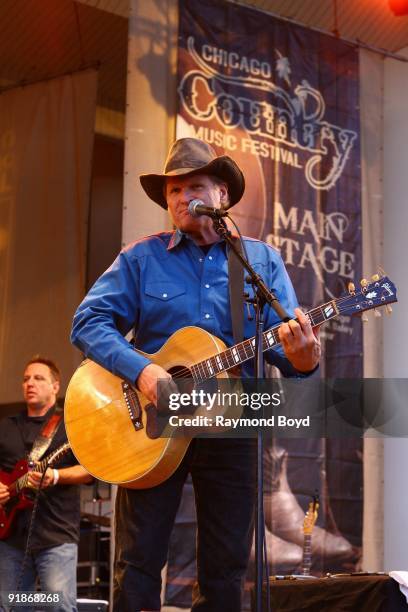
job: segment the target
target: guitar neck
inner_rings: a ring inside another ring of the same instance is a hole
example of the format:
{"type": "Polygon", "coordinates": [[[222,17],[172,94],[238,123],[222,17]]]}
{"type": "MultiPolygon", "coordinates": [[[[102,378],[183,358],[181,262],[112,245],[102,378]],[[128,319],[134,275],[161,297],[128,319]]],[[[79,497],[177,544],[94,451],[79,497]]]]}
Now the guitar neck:
{"type": "MultiPolygon", "coordinates": [[[[210,358],[197,363],[191,369],[193,378],[196,382],[200,382],[216,376],[220,373],[224,372],[255,357],[255,336],[239,343],[228,349],[210,358]]],[[[316,308],[312,309],[306,313],[313,327],[317,326],[339,315],[340,311],[337,305],[337,300],[333,300],[316,308]]],[[[262,352],[280,346],[280,341],[278,332],[280,324],[263,332],[262,347],[262,352]]]]}
{"type": "MultiPolygon", "coordinates": [[[[372,283],[368,283],[364,278],[361,282],[362,289],[357,291],[352,283],[349,284],[349,292],[320,306],[312,309],[306,313],[313,327],[318,326],[325,322],[342,314],[349,316],[362,313],[368,310],[386,306],[389,313],[391,309],[390,304],[397,302],[397,294],[396,287],[388,277],[375,275],[372,283]]],[[[211,357],[198,363],[190,368],[194,380],[198,383],[213,377],[255,357],[255,336],[211,357]]],[[[262,351],[278,347],[280,343],[278,330],[281,324],[278,324],[263,333],[262,342],[262,351]]]]}
{"type": "MultiPolygon", "coordinates": [[[[65,443],[65,444],[61,446],[55,451],[40,461],[35,463],[35,471],[43,473],[46,468],[50,466],[54,463],[64,454],[70,449],[69,443],[65,443]]],[[[25,474],[18,478],[10,487],[13,493],[13,494],[17,494],[26,487],[28,482],[29,469],[25,474]]]]}
{"type": "Polygon", "coordinates": [[[305,575],[310,575],[311,566],[312,562],[311,541],[311,534],[304,534],[303,551],[302,574],[305,575]]]}
{"type": "MultiPolygon", "coordinates": [[[[25,474],[20,477],[14,482],[12,486],[16,495],[23,489],[27,487],[29,472],[28,470],[25,474]]],[[[35,464],[36,471],[43,472],[48,464],[48,458],[47,458],[35,464]]]]}

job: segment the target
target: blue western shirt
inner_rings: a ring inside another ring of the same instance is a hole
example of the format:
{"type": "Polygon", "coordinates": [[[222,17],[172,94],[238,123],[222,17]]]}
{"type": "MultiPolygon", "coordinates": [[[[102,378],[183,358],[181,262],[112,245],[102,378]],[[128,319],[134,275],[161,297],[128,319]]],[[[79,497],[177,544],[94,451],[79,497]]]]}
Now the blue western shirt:
{"type": "MultiPolygon", "coordinates": [[[[228,278],[228,263],[225,244],[217,241],[206,253],[187,236],[177,230],[147,237],[130,245],[122,251],[110,267],[96,282],[78,308],[73,323],[72,342],[93,360],[120,377],[134,383],[142,370],[150,361],[145,356],[138,354],[124,337],[133,329],[135,336],[135,347],[147,353],[158,351],[172,333],[185,326],[198,326],[220,338],[229,346],[234,345],[230,309],[228,278]]],[[[297,304],[295,293],[281,258],[277,251],[261,241],[245,237],[246,250],[251,263],[291,316],[297,304]]],[[[296,372],[279,347],[266,353],[267,361],[278,366],[285,376],[294,376],[296,372]]],[[[281,322],[272,308],[265,307],[265,330],[281,322]]],[[[255,333],[255,321],[248,321],[245,307],[244,338],[251,338],[255,333]]],[[[244,365],[243,376],[253,376],[253,359],[244,365]]],[[[246,283],[245,290],[253,296],[252,287],[246,283]]]]}

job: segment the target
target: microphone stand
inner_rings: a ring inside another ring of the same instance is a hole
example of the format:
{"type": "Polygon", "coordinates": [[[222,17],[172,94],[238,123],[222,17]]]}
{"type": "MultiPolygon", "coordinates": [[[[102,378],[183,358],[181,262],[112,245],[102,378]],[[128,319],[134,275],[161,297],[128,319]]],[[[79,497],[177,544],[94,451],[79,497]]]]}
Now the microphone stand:
{"type": "MultiPolygon", "coordinates": [[[[221,216],[212,217],[214,229],[219,236],[225,241],[234,252],[241,264],[248,273],[252,284],[256,287],[254,305],[256,312],[255,357],[255,379],[258,380],[264,377],[263,332],[264,323],[263,312],[265,304],[269,304],[275,311],[281,320],[286,322],[291,319],[274,294],[267,287],[260,276],[238,250],[225,222],[221,216]]],[[[262,588],[264,572],[263,553],[264,531],[263,484],[263,434],[260,427],[257,432],[257,466],[256,489],[255,546],[256,576],[255,580],[256,586],[256,612],[262,612],[262,588]]],[[[227,216],[224,211],[223,216],[227,216]]]]}
{"type": "MultiPolygon", "coordinates": [[[[270,289],[267,288],[260,275],[256,273],[253,268],[236,247],[234,241],[231,237],[231,233],[228,228],[225,222],[221,216],[212,217],[214,229],[221,238],[227,242],[249,275],[251,284],[256,285],[256,304],[262,309],[267,302],[275,311],[281,320],[285,322],[289,321],[291,317],[282,306],[277,298],[270,289]]],[[[222,216],[228,216],[225,211],[222,216]]]]}

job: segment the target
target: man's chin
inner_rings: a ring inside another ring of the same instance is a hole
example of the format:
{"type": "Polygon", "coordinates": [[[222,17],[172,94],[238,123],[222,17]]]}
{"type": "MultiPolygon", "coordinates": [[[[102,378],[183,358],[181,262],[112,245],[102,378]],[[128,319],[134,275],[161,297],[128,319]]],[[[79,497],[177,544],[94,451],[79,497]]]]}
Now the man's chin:
{"type": "Polygon", "coordinates": [[[202,218],[196,219],[197,218],[192,218],[190,214],[187,214],[180,219],[180,223],[178,224],[178,228],[183,232],[188,233],[192,232],[193,233],[201,231],[205,225],[202,218]]]}
{"type": "Polygon", "coordinates": [[[31,409],[32,410],[38,410],[42,408],[42,405],[36,400],[32,398],[28,398],[26,401],[27,407],[31,409]]]}

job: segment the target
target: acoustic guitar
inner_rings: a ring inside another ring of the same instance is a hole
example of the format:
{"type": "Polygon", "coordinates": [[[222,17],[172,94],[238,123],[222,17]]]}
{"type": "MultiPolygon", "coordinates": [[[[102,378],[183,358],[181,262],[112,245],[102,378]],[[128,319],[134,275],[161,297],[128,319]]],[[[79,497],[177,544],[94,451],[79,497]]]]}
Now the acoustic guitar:
{"type": "MultiPolygon", "coordinates": [[[[145,488],[152,487],[164,481],[176,470],[187,450],[191,437],[170,436],[164,437],[152,436],[150,432],[155,409],[142,394],[131,385],[89,359],[84,361],[74,374],[67,389],[64,413],[67,436],[76,458],[92,475],[101,480],[131,488],[145,488]]],[[[175,332],[157,353],[151,354],[139,352],[172,374],[173,378],[189,376],[195,385],[214,378],[229,378],[231,369],[255,356],[255,338],[250,338],[229,348],[218,338],[203,329],[195,327],[185,327],[175,332]]],[[[307,312],[312,326],[317,326],[337,316],[360,314],[367,310],[389,305],[397,300],[395,285],[387,278],[376,275],[371,283],[363,280],[361,288],[357,291],[351,283],[347,293],[307,312]]],[[[273,349],[280,345],[278,333],[279,324],[263,333],[263,350],[273,349]]]]}
{"type": "Polygon", "coordinates": [[[70,450],[70,445],[65,443],[54,451],[41,461],[36,463],[35,467],[31,468],[26,459],[19,460],[11,472],[0,471],[0,482],[8,486],[10,497],[6,504],[0,505],[0,540],[7,538],[10,534],[12,530],[14,520],[18,512],[33,505],[32,493],[36,490],[28,486],[28,480],[29,472],[34,470],[38,472],[43,472],[46,468],[55,464],[64,454],[70,450]]]}

